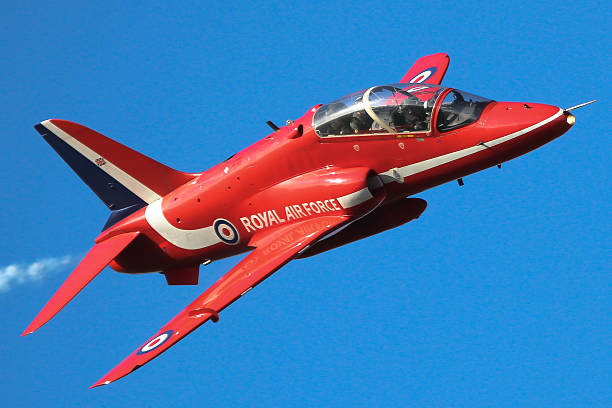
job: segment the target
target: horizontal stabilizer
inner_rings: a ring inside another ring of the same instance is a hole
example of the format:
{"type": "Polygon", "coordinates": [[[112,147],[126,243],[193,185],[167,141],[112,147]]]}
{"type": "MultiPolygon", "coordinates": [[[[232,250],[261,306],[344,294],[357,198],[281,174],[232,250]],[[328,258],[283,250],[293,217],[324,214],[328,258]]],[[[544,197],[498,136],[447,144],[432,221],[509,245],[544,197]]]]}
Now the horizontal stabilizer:
{"type": "Polygon", "coordinates": [[[124,249],[141,233],[134,232],[115,236],[95,245],[87,254],[72,273],[68,277],[31,323],[22,334],[22,336],[32,333],[46,323],[53,317],[71,300],[105,267],[124,249]]]}

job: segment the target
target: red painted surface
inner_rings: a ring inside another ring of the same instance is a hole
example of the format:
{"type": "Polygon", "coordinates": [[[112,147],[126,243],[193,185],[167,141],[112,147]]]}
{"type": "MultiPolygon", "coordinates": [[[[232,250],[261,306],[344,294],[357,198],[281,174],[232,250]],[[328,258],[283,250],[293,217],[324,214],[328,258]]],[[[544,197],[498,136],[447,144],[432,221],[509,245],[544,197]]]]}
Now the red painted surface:
{"type": "Polygon", "coordinates": [[[338,233],[317,243],[299,256],[300,258],[304,258],[312,256],[382,232],[402,225],[419,217],[424,211],[427,205],[426,201],[418,198],[407,198],[398,200],[376,209],[368,216],[356,221],[338,233]]]}
{"type": "Polygon", "coordinates": [[[199,278],[199,264],[188,267],[179,268],[164,270],[163,273],[164,275],[169,286],[170,285],[197,285],[199,278]]]}
{"type": "Polygon", "coordinates": [[[263,232],[269,239],[263,239],[257,248],[167,324],[143,346],[137,349],[121,363],[95,383],[92,387],[100,386],[123,377],[163,352],[199,326],[212,318],[252,288],[281,267],[291,259],[301,250],[321,236],[346,222],[349,218],[341,216],[328,216],[330,215],[307,220],[284,227],[272,236],[263,232]],[[143,354],[143,348],[163,333],[172,331],[170,337],[164,343],[155,342],[156,347],[143,354]]]}
{"type": "Polygon", "coordinates": [[[440,84],[445,74],[450,62],[450,59],[448,55],[444,53],[439,53],[419,58],[409,71],[405,75],[400,82],[412,82],[419,83],[424,82],[430,84],[440,84]],[[418,75],[432,67],[435,67],[437,71],[430,76],[422,75],[424,76],[418,75]]]}
{"type": "Polygon", "coordinates": [[[89,283],[112,259],[132,242],[140,232],[132,232],[125,234],[119,235],[95,245],[88,253],[35,318],[22,334],[22,336],[32,333],[43,325],[53,317],[89,283]]]}
{"type": "MultiPolygon", "coordinates": [[[[32,332],[45,323],[107,264],[117,271],[131,273],[167,271],[168,283],[197,283],[196,265],[253,250],[248,256],[94,386],[102,385],[124,376],[155,357],[222,310],[291,259],[310,256],[400,225],[416,218],[426,209],[424,200],[405,197],[515,158],[560,136],[569,129],[567,114],[550,105],[501,102],[489,102],[476,122],[442,134],[435,128],[439,109],[450,88],[439,96],[432,112],[430,131],[411,134],[350,135],[320,138],[313,129],[313,115],[321,105],[316,105],[295,122],[281,128],[227,160],[199,174],[178,173],[140,154],[136,160],[126,161],[121,152],[127,148],[83,126],[65,121],[53,120],[54,124],[94,150],[104,152],[104,159],[136,175],[141,182],[162,196],[161,206],[151,203],[108,229],[95,239],[96,245],[25,332],[32,332]]],[[[449,64],[447,54],[436,54],[419,60],[403,79],[403,83],[431,67],[437,68],[427,82],[440,83],[449,64]]]]}
{"type": "Polygon", "coordinates": [[[80,142],[91,148],[92,150],[106,152],[102,161],[106,159],[130,173],[134,173],[141,181],[158,194],[163,196],[190,180],[195,176],[194,174],[179,172],[160,163],[91,129],[76,123],[64,120],[56,119],[52,119],[51,122],[80,142]]]}

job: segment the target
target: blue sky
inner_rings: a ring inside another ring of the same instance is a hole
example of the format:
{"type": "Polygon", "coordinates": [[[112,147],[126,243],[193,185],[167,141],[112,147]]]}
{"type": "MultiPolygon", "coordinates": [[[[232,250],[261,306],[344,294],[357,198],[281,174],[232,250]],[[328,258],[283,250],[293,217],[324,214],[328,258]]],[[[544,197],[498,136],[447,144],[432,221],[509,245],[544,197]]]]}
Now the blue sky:
{"type": "Polygon", "coordinates": [[[0,75],[3,137],[1,206],[0,273],[21,276],[0,294],[0,392],[5,406],[315,406],[535,406],[611,406],[611,311],[610,120],[610,7],[601,2],[317,2],[210,2],[179,6],[172,2],[104,2],[104,6],[77,2],[2,2],[0,75]],[[238,261],[230,258],[202,268],[198,287],[168,287],[161,275],[129,276],[105,270],[51,322],[30,337],[18,337],[92,243],[108,215],[106,209],[31,127],[48,117],[78,121],[182,171],[202,171],[267,134],[266,119],[278,123],[301,116],[308,108],[374,84],[398,81],[419,56],[446,51],[452,59],[444,84],[498,100],[548,103],[566,107],[597,98],[600,102],[575,112],[578,122],[564,137],[506,165],[466,177],[463,188],[452,182],[417,195],[430,203],[421,218],[400,228],[309,259],[292,262],[223,313],[219,325],[206,324],[143,369],[110,386],[88,391],[87,387],[123,359],[238,261]]]}

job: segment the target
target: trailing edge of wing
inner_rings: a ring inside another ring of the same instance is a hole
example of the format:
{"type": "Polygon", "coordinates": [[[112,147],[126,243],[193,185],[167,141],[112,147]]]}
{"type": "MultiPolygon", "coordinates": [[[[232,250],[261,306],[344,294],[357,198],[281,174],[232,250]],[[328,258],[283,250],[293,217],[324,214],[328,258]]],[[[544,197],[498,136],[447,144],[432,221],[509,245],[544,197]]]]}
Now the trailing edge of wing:
{"type": "Polygon", "coordinates": [[[314,242],[349,220],[347,216],[324,216],[268,231],[264,231],[254,236],[250,244],[257,247],[252,252],[161,329],[156,334],[113,369],[89,388],[108,384],[130,373],[155,358],[208,320],[216,321],[220,312],[296,256],[314,242]]]}
{"type": "Polygon", "coordinates": [[[24,336],[32,333],[46,323],[52,318],[71,300],[105,267],[124,249],[135,239],[139,232],[134,232],[115,236],[93,246],[87,254],[34,319],[21,335],[24,336]]]}

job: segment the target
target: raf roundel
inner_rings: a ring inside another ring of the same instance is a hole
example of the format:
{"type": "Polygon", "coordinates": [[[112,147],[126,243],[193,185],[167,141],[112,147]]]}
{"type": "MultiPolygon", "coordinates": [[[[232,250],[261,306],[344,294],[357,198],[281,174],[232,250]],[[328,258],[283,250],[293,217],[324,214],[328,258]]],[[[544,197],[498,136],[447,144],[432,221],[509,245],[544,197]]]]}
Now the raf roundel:
{"type": "Polygon", "coordinates": [[[425,81],[430,77],[436,73],[437,69],[436,67],[431,67],[424,70],[413,77],[409,82],[410,83],[421,83],[425,81]]]}
{"type": "Polygon", "coordinates": [[[157,336],[146,343],[143,347],[138,350],[137,354],[143,354],[153,350],[157,348],[167,341],[171,336],[174,330],[169,330],[162,333],[157,336]]]}
{"type": "Polygon", "coordinates": [[[239,240],[239,235],[238,231],[234,225],[228,221],[224,219],[218,219],[213,222],[213,227],[216,234],[223,242],[228,244],[233,245],[237,244],[239,240]]]}

